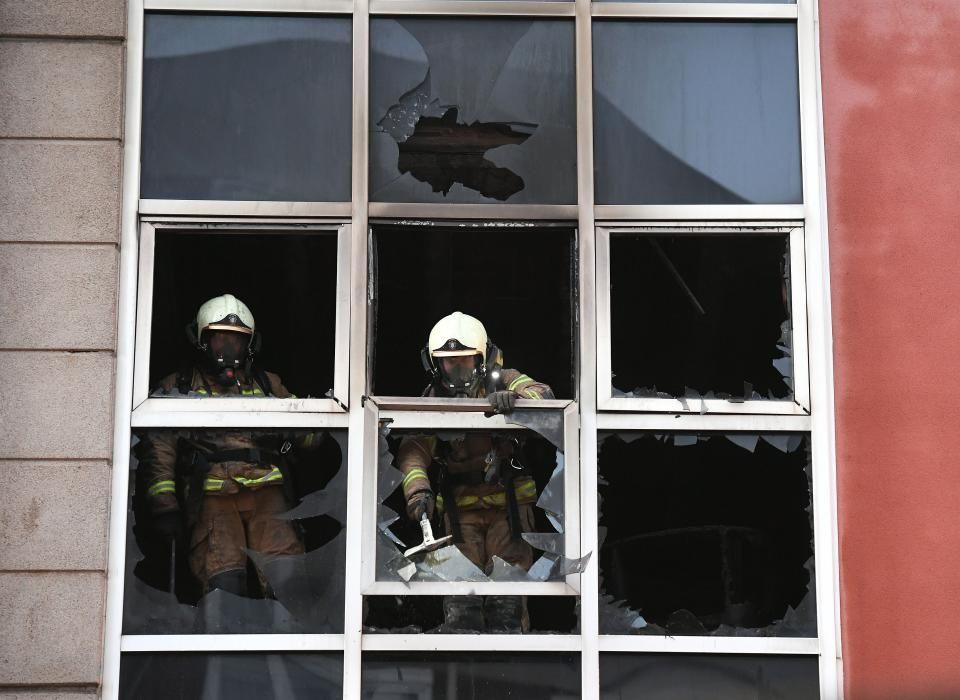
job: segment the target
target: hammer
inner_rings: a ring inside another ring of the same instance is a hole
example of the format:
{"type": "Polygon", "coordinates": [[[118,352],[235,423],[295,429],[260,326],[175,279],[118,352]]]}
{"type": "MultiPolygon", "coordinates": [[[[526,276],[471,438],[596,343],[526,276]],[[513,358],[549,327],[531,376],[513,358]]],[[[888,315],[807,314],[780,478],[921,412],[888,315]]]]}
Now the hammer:
{"type": "Polygon", "coordinates": [[[408,558],[421,553],[432,552],[445,546],[454,538],[451,534],[438,539],[434,538],[430,521],[425,511],[421,516],[420,524],[423,535],[423,540],[421,544],[408,549],[404,552],[404,556],[408,558]]]}

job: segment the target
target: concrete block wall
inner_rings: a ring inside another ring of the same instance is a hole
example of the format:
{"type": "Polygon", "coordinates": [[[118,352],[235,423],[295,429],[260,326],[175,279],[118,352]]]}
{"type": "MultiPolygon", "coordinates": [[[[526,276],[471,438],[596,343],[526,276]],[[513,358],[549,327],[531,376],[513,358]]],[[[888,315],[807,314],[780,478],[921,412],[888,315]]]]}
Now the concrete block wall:
{"type": "Polygon", "coordinates": [[[113,416],[121,170],[125,5],[123,0],[0,0],[0,378],[0,479],[4,485],[0,533],[0,698],[91,698],[99,693],[102,654],[113,416]]]}

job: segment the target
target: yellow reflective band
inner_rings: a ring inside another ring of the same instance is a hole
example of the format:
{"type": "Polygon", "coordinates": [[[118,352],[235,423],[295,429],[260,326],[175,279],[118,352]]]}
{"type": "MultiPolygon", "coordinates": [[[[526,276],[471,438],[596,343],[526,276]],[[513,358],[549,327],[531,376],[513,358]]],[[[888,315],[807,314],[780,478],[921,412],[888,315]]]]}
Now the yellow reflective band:
{"type": "Polygon", "coordinates": [[[204,482],[204,491],[215,491],[220,490],[225,482],[221,479],[218,479],[207,477],[204,482]]]}
{"type": "Polygon", "coordinates": [[[532,389],[523,389],[520,393],[531,399],[536,400],[541,399],[541,395],[532,389]]]}
{"type": "Polygon", "coordinates": [[[407,473],[402,482],[402,488],[406,489],[409,482],[419,478],[424,480],[429,481],[426,471],[421,468],[413,468],[407,473]]]}
{"type": "Polygon", "coordinates": [[[156,496],[165,493],[175,493],[175,482],[171,480],[163,480],[157,482],[148,488],[148,496],[156,496]]]}
{"type": "Polygon", "coordinates": [[[515,390],[518,385],[522,383],[529,382],[534,382],[528,375],[522,374],[513,381],[507,388],[509,390],[515,390]]]}
{"type": "Polygon", "coordinates": [[[263,396],[263,391],[257,387],[253,389],[242,389],[241,394],[245,396],[263,396]]]}
{"type": "Polygon", "coordinates": [[[204,395],[208,393],[206,389],[201,387],[202,388],[198,388],[194,391],[199,394],[204,394],[204,395]]]}
{"type": "Polygon", "coordinates": [[[259,478],[251,479],[239,476],[233,478],[234,481],[244,486],[256,485],[270,482],[281,481],[283,476],[277,467],[273,467],[270,473],[259,478]]]}

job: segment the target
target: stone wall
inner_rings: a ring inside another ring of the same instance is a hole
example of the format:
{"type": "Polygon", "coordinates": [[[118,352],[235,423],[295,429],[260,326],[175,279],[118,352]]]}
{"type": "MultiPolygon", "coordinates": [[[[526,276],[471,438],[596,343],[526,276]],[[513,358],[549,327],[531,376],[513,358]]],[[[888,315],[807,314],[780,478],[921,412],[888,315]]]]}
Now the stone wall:
{"type": "Polygon", "coordinates": [[[0,378],[0,478],[3,484],[0,541],[0,698],[74,698],[95,696],[100,679],[111,464],[122,136],[125,6],[122,0],[0,0],[0,378]]]}

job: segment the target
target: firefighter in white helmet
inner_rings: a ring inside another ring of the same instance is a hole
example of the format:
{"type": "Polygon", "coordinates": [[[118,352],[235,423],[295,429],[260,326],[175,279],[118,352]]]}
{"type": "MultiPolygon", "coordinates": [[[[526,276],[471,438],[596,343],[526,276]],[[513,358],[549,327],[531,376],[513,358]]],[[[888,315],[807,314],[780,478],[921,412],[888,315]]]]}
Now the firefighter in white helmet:
{"type": "MultiPolygon", "coordinates": [[[[468,433],[463,438],[446,442],[431,436],[418,436],[402,440],[396,461],[404,476],[402,484],[408,516],[417,522],[425,512],[429,517],[442,508],[445,523],[459,549],[478,567],[490,574],[493,555],[527,570],[533,562],[533,550],[520,534],[534,530],[533,505],[537,501],[536,484],[517,459],[518,441],[485,433],[468,433]],[[434,462],[440,466],[439,503],[427,471],[434,462]]],[[[552,389],[515,369],[502,369],[502,353],[489,339],[480,320],[457,311],[441,319],[430,332],[428,342],[421,352],[422,363],[432,380],[422,395],[440,397],[486,398],[495,413],[512,413],[517,399],[553,399],[552,389]]],[[[527,628],[525,602],[521,596],[465,596],[444,597],[445,628],[455,631],[521,632],[527,628]]]]}
{"type": "MultiPolygon", "coordinates": [[[[257,597],[268,593],[265,581],[260,580],[260,591],[248,590],[246,548],[267,555],[301,554],[304,549],[292,522],[274,517],[289,508],[293,490],[285,459],[293,444],[277,433],[254,435],[250,430],[148,431],[138,446],[141,473],[138,481],[145,488],[154,531],[164,537],[189,536],[189,568],[206,590],[220,588],[238,595],[257,597]]],[[[195,327],[187,330],[200,355],[196,364],[164,378],[152,396],[292,397],[276,374],[258,370],[253,363],[258,337],[251,309],[231,294],[211,298],[198,309],[195,327]]]]}

